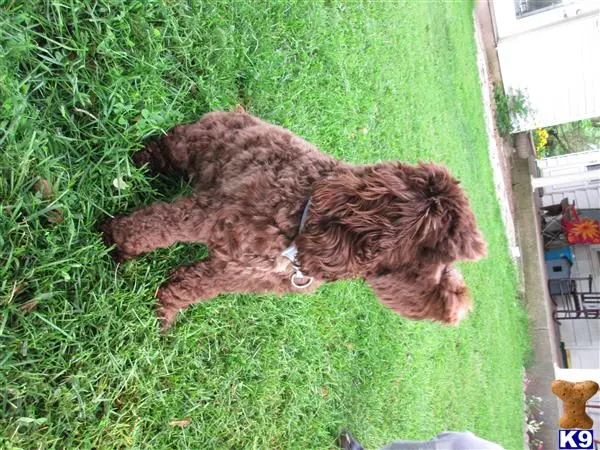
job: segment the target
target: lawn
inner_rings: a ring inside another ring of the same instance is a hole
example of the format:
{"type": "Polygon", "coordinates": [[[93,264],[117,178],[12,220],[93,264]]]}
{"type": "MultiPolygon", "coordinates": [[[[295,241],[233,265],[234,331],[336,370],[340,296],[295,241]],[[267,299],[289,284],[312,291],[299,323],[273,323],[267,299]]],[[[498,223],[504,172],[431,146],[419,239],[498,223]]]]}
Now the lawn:
{"type": "Polygon", "coordinates": [[[334,2],[284,1],[261,2],[111,1],[42,0],[31,2],[1,2],[0,24],[0,448],[70,448],[309,449],[332,448],[338,429],[348,426],[369,449],[396,438],[426,439],[440,431],[468,429],[509,449],[523,449],[523,412],[521,368],[528,344],[525,314],[517,295],[516,273],[509,255],[493,186],[476,63],[471,1],[334,2]],[[178,122],[194,121],[207,111],[230,108],[242,102],[250,112],[295,131],[330,154],[355,162],[432,160],[447,164],[465,185],[490,248],[487,260],[460,265],[474,295],[475,311],[457,328],[407,320],[383,308],[363,281],[342,282],[324,286],[313,296],[229,295],[188,309],[167,334],[161,337],[153,311],[155,289],[176,265],[206,255],[205,247],[180,245],[119,266],[111,260],[96,230],[99,222],[111,215],[186,191],[185,184],[165,186],[132,166],[129,158],[147,136],[160,134],[178,122]],[[184,428],[171,421],[189,419],[184,428]]]}

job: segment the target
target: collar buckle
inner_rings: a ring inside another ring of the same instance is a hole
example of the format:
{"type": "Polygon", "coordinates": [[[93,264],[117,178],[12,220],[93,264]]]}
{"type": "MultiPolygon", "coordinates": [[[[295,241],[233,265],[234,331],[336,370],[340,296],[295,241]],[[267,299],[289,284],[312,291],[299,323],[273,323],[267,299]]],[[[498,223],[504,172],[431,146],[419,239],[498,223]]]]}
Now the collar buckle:
{"type": "MultiPolygon", "coordinates": [[[[303,274],[297,261],[298,249],[294,242],[292,245],[284,250],[280,255],[288,259],[289,259],[292,264],[293,272],[290,281],[293,286],[298,289],[304,289],[309,287],[313,283],[314,279],[313,277],[308,277],[303,274]],[[298,284],[297,280],[305,279],[309,280],[303,284],[298,284]]],[[[298,234],[301,233],[308,217],[308,211],[313,200],[309,198],[305,206],[301,219],[298,234]]]]}

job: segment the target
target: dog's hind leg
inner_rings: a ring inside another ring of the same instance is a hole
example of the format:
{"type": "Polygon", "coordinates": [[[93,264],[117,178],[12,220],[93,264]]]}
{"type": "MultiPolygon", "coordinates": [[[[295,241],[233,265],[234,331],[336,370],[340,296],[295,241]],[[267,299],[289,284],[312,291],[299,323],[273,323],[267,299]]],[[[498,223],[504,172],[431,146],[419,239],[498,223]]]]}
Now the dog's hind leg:
{"type": "Polygon", "coordinates": [[[148,142],[145,148],[135,153],[132,158],[135,165],[139,167],[148,164],[151,174],[171,174],[175,173],[190,174],[199,170],[198,163],[202,160],[201,153],[215,142],[223,142],[226,135],[232,137],[231,132],[252,126],[262,124],[260,120],[244,112],[212,112],[204,115],[198,123],[178,125],[173,128],[165,135],[148,142]]]}
{"type": "Polygon", "coordinates": [[[185,129],[191,125],[178,125],[171,130],[165,135],[149,141],[143,149],[135,153],[132,157],[133,162],[135,166],[141,167],[147,164],[151,175],[163,174],[167,175],[179,173],[186,173],[189,167],[189,147],[186,138],[185,129]]]}
{"type": "MultiPolygon", "coordinates": [[[[235,262],[226,262],[215,259],[208,259],[191,266],[183,266],[177,269],[163,286],[158,291],[158,304],[157,313],[164,330],[169,327],[178,311],[192,304],[208,300],[225,293],[282,293],[296,291],[300,291],[292,286],[287,275],[275,273],[271,270],[252,267],[235,262]]],[[[318,283],[314,283],[309,291],[315,288],[318,283]]]]}
{"type": "Polygon", "coordinates": [[[103,224],[101,228],[105,244],[109,246],[115,244],[115,257],[120,260],[130,259],[143,253],[149,252],[157,248],[166,248],[176,242],[201,242],[207,239],[209,226],[207,206],[209,202],[196,194],[190,197],[182,197],[171,203],[159,202],[138,210],[127,216],[117,217],[103,224]]]}

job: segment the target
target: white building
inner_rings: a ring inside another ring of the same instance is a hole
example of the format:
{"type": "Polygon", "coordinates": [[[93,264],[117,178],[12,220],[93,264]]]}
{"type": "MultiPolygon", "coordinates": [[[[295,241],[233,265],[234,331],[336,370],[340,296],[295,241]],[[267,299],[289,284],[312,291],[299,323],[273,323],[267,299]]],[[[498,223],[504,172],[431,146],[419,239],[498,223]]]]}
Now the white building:
{"type": "Polygon", "coordinates": [[[600,0],[498,0],[491,2],[501,75],[506,93],[511,94],[520,91],[527,97],[531,114],[517,124],[517,132],[600,116],[600,0]]]}

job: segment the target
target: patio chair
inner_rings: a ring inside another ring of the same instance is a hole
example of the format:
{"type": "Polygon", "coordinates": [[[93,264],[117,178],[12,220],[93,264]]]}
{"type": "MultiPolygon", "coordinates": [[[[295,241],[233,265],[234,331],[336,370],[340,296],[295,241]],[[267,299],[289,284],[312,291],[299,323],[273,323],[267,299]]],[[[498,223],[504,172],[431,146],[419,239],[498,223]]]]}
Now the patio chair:
{"type": "Polygon", "coordinates": [[[568,198],[563,198],[559,204],[549,205],[540,208],[543,212],[541,218],[541,231],[545,250],[566,245],[568,245],[561,221],[564,208],[569,206],[568,198]]]}
{"type": "Polygon", "coordinates": [[[590,274],[588,277],[573,277],[548,280],[548,288],[554,305],[553,318],[560,325],[561,320],[573,320],[600,319],[600,292],[593,292],[593,278],[590,274]],[[579,287],[583,284],[583,288],[579,287]]]}

